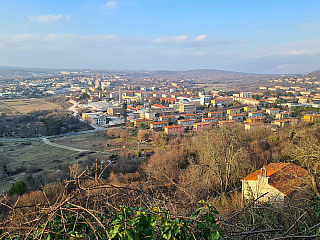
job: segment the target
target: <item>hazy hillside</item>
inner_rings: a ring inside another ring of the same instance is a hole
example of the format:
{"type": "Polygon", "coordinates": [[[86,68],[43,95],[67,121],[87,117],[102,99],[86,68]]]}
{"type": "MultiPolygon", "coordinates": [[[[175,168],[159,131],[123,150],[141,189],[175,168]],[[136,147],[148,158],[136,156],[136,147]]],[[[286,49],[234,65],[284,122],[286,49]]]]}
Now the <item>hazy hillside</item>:
{"type": "Polygon", "coordinates": [[[318,71],[314,71],[306,75],[308,77],[312,77],[310,78],[316,77],[314,78],[320,79],[320,70],[318,71]]]}

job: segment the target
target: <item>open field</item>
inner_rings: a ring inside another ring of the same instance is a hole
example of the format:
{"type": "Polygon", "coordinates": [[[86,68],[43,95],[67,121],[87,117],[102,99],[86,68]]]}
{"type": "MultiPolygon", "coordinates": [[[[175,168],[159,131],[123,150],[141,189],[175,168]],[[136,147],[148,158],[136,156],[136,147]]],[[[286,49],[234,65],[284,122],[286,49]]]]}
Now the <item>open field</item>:
{"type": "Polygon", "coordinates": [[[21,142],[5,142],[3,146],[0,147],[0,166],[2,170],[3,165],[6,164],[9,171],[12,172],[18,169],[22,169],[20,173],[8,177],[4,179],[0,180],[0,191],[8,191],[12,183],[18,180],[23,180],[28,174],[45,175],[59,171],[69,172],[68,166],[74,163],[87,161],[89,157],[92,159],[108,159],[113,152],[103,153],[96,153],[90,152],[82,153],[48,145],[39,140],[40,141],[32,141],[30,145],[25,145],[21,142]]]}
{"type": "Polygon", "coordinates": [[[50,102],[48,102],[44,99],[8,99],[6,100],[1,100],[0,103],[0,113],[3,112],[7,114],[7,115],[26,114],[34,111],[45,110],[49,110],[58,109],[62,108],[58,105],[50,102]]]}
{"type": "MultiPolygon", "coordinates": [[[[9,172],[12,173],[11,176],[0,178],[0,191],[8,191],[12,183],[18,180],[24,180],[26,176],[31,174],[35,176],[40,175],[45,177],[50,175],[58,177],[57,172],[65,174],[60,176],[63,180],[69,173],[69,166],[74,163],[83,163],[84,166],[91,165],[95,159],[102,160],[108,160],[111,155],[121,154],[125,152],[134,155],[135,151],[137,151],[137,138],[131,137],[126,139],[109,137],[94,132],[85,134],[47,139],[51,142],[60,145],[78,149],[87,150],[86,152],[76,151],[55,146],[50,145],[41,140],[15,142],[13,141],[3,142],[4,146],[0,146],[0,170],[2,170],[4,164],[6,164],[9,172]]],[[[145,149],[149,151],[155,147],[150,144],[145,143],[140,145],[140,149],[145,149]]]]}
{"type": "Polygon", "coordinates": [[[5,115],[10,115],[11,112],[14,112],[12,109],[0,102],[0,114],[3,113],[7,114],[5,115]]]}
{"type": "Polygon", "coordinates": [[[137,139],[133,137],[127,138],[128,139],[117,138],[113,138],[105,136],[100,136],[95,132],[91,133],[89,133],[73,136],[60,138],[50,139],[50,141],[58,144],[74,148],[85,149],[83,150],[102,151],[107,151],[111,149],[118,148],[126,147],[127,148],[137,150],[137,139]],[[107,148],[106,144],[110,144],[107,148]]]}

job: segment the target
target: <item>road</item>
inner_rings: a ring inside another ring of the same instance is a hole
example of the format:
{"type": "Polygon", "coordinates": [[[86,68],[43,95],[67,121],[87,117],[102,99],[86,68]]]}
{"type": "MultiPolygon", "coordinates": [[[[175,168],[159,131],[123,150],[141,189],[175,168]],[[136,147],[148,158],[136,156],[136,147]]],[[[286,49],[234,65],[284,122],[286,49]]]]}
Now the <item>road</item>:
{"type": "MultiPolygon", "coordinates": [[[[39,137],[27,138],[0,138],[0,141],[10,142],[10,141],[14,142],[15,141],[25,141],[40,140],[44,138],[52,138],[68,136],[82,134],[89,133],[97,131],[102,131],[107,129],[120,128],[118,127],[110,127],[106,128],[89,123],[92,128],[94,128],[93,130],[89,130],[78,132],[70,132],[68,133],[44,137],[44,136],[39,137]]],[[[69,101],[74,105],[70,107],[69,110],[73,112],[73,116],[76,116],[77,112],[76,107],[78,103],[72,100],[69,101]]],[[[84,120],[82,120],[84,119],[78,119],[83,122],[88,122],[84,120]]]]}
{"type": "Polygon", "coordinates": [[[69,150],[81,152],[90,152],[103,153],[107,153],[113,151],[119,150],[123,148],[117,148],[104,151],[85,150],[83,149],[74,148],[62,145],[55,143],[52,142],[47,139],[48,138],[44,138],[42,139],[44,143],[55,147],[69,150]]]}

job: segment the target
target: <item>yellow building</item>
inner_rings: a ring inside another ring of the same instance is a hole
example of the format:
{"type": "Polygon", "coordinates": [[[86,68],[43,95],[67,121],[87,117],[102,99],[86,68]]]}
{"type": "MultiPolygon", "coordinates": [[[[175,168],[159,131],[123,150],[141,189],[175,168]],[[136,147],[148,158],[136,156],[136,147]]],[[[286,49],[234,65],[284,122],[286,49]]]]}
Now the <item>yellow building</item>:
{"type": "Polygon", "coordinates": [[[134,121],[134,126],[137,127],[144,125],[145,126],[149,127],[151,122],[153,121],[149,119],[137,119],[135,120],[134,121]]]}
{"type": "Polygon", "coordinates": [[[255,117],[253,118],[247,118],[247,123],[259,123],[257,122],[264,123],[265,122],[265,118],[263,117],[255,117]]]}
{"type": "Polygon", "coordinates": [[[248,112],[257,111],[257,107],[255,106],[246,106],[245,108],[244,106],[244,111],[248,112]]]}
{"type": "Polygon", "coordinates": [[[228,115],[239,114],[240,114],[240,109],[228,109],[227,112],[228,115]]]}
{"type": "Polygon", "coordinates": [[[308,114],[310,115],[305,115],[303,119],[304,121],[309,122],[314,122],[320,119],[320,114],[308,114]]]}

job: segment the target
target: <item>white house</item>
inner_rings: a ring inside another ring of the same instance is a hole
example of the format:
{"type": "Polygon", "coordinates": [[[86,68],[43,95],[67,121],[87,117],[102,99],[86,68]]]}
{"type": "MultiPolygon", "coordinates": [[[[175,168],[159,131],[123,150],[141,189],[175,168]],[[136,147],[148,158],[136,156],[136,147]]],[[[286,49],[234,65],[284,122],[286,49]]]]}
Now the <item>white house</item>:
{"type": "Polygon", "coordinates": [[[307,181],[307,171],[304,169],[292,163],[271,163],[266,166],[254,172],[241,180],[242,182],[242,194],[245,199],[255,199],[266,193],[269,193],[260,199],[260,201],[284,201],[286,197],[292,196],[296,192],[300,189],[303,184],[307,181]]]}

